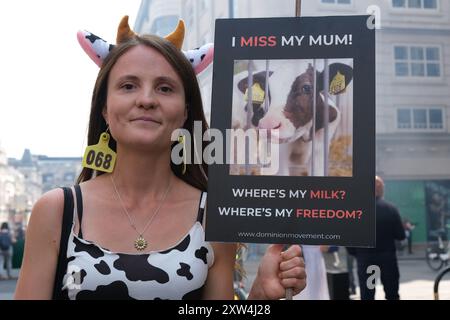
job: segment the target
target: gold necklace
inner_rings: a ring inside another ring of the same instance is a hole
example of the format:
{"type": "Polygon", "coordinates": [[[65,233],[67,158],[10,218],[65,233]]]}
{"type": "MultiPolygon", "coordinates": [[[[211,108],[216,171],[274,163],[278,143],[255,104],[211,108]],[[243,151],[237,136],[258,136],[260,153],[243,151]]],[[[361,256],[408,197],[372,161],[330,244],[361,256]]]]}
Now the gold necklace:
{"type": "Polygon", "coordinates": [[[145,226],[142,232],[139,232],[128,211],[125,206],[121,197],[118,191],[113,178],[111,174],[110,178],[116,194],[120,204],[128,219],[132,228],[137,232],[139,236],[134,242],[134,246],[138,251],[142,251],[148,246],[148,242],[143,236],[143,235],[147,229],[151,224],[153,220],[156,216],[158,214],[159,210],[164,202],[168,193],[172,183],[172,179],[170,179],[170,182],[160,203],[145,226]]]}

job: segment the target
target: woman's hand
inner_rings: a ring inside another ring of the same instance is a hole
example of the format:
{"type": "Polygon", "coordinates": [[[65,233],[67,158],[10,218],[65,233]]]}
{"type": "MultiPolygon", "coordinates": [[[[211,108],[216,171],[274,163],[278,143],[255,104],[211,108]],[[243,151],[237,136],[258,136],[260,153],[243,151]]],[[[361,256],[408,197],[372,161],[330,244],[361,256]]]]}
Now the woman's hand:
{"type": "Polygon", "coordinates": [[[292,287],[294,295],[300,293],[306,286],[306,277],[305,266],[300,247],[299,245],[293,245],[283,252],[283,245],[277,244],[269,246],[265,254],[261,260],[255,280],[249,294],[248,299],[269,299],[271,300],[284,298],[286,289],[292,287]]]}

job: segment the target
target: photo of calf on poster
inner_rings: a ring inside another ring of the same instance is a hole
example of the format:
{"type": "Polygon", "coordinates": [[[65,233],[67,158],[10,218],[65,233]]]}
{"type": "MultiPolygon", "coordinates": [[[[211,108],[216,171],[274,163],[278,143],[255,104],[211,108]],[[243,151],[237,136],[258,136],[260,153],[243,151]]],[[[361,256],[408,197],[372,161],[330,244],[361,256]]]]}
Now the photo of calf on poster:
{"type": "MultiPolygon", "coordinates": [[[[215,151],[215,155],[223,153],[226,157],[209,165],[206,236],[207,241],[318,244],[369,247],[375,245],[375,197],[374,193],[375,163],[375,30],[368,25],[369,16],[232,19],[216,20],[212,100],[211,105],[211,129],[220,132],[224,140],[223,149],[215,151]]],[[[214,142],[221,140],[214,135],[214,142]]]]}
{"type": "MultiPolygon", "coordinates": [[[[231,128],[245,131],[261,129],[271,131],[278,128],[279,136],[272,135],[268,140],[279,144],[280,161],[277,171],[266,170],[263,164],[256,162],[248,171],[245,165],[239,164],[237,160],[245,150],[239,149],[233,153],[234,160],[230,166],[230,174],[241,175],[313,176],[352,176],[353,82],[353,59],[317,59],[285,60],[235,60],[234,65],[232,119],[231,128]],[[325,87],[324,80],[326,71],[328,74],[327,95],[324,94],[325,87]],[[249,87],[252,88],[252,99],[248,99],[249,87]],[[325,104],[330,111],[325,116],[325,104]],[[323,121],[327,115],[327,122],[323,121]]],[[[252,146],[251,151],[257,156],[260,144],[252,146]]]]}

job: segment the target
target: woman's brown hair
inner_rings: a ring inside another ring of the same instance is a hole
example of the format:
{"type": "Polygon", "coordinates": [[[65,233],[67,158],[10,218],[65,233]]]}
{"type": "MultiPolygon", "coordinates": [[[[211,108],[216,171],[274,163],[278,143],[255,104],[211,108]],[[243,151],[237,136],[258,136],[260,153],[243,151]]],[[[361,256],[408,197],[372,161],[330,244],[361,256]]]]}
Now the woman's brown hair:
{"type": "MultiPolygon", "coordinates": [[[[112,69],[119,58],[129,50],[135,46],[142,45],[152,48],[158,51],[169,63],[182,80],[187,108],[187,118],[184,124],[183,128],[189,131],[192,138],[194,127],[194,121],[202,121],[202,138],[207,128],[207,123],[204,115],[202,101],[196,75],[190,63],[185,57],[180,50],[176,48],[173,44],[166,40],[157,36],[149,35],[136,36],[116,46],[109,54],[104,61],[97,77],[92,97],[90,117],[88,131],[88,145],[93,145],[97,143],[101,133],[106,131],[107,125],[102,113],[106,105],[108,88],[108,79],[112,69]]],[[[207,190],[207,166],[202,160],[200,164],[186,164],[186,172],[182,175],[182,166],[171,163],[171,167],[174,174],[187,183],[203,191],[207,190]]],[[[78,183],[92,179],[94,175],[94,170],[84,167],[77,180],[78,183]]],[[[195,153],[198,153],[197,159],[201,159],[202,151],[206,145],[203,141],[200,149],[197,145],[198,151],[191,147],[191,155],[190,159],[194,159],[195,153]]],[[[116,142],[112,136],[109,143],[110,148],[116,151],[116,142]]],[[[96,171],[96,175],[100,175],[104,172],[96,171]]]]}

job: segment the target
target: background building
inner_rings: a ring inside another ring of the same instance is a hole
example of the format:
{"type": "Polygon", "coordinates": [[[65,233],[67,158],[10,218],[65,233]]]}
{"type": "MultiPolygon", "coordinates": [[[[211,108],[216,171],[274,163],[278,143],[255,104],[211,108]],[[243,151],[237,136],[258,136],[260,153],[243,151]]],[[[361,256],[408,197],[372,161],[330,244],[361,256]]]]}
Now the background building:
{"type": "MultiPolygon", "coordinates": [[[[377,28],[376,39],[376,130],[376,155],[377,173],[386,180],[386,198],[398,205],[403,216],[417,224],[413,240],[417,242],[424,242],[430,234],[429,230],[438,228],[433,221],[433,199],[441,198],[439,217],[440,225],[446,227],[450,218],[450,26],[450,0],[381,0],[376,2],[368,0],[304,0],[302,6],[302,16],[357,15],[374,14],[377,28]]],[[[214,40],[214,23],[217,18],[282,17],[295,16],[295,0],[267,0],[263,2],[255,0],[239,1],[188,0],[184,1],[167,1],[163,3],[179,3],[178,11],[171,11],[160,5],[160,1],[143,0],[137,17],[146,17],[137,21],[135,28],[138,32],[157,33],[157,21],[166,21],[165,26],[172,20],[176,12],[186,23],[185,49],[194,48],[214,40]]],[[[212,66],[199,75],[206,115],[209,120],[212,86],[212,66]]],[[[159,34],[165,35],[173,29],[169,28],[159,34]]]]}
{"type": "Polygon", "coordinates": [[[13,222],[16,214],[22,214],[25,212],[27,205],[27,201],[25,189],[25,179],[23,174],[14,168],[9,166],[8,165],[6,154],[4,150],[0,146],[0,222],[7,221],[13,222]]]}
{"type": "Polygon", "coordinates": [[[155,34],[163,37],[173,31],[176,26],[181,15],[181,0],[142,0],[136,19],[134,29],[138,34],[155,34]]]}
{"type": "Polygon", "coordinates": [[[30,184],[36,183],[37,185],[41,185],[41,193],[44,193],[54,188],[65,186],[70,186],[74,184],[76,179],[81,171],[81,164],[82,158],[76,157],[50,157],[43,155],[32,155],[29,149],[26,149],[21,159],[9,159],[9,165],[22,172],[30,184]]]}
{"type": "Polygon", "coordinates": [[[75,182],[82,168],[81,167],[82,158],[74,157],[50,157],[39,155],[41,156],[37,156],[36,165],[39,171],[42,176],[42,184],[43,192],[46,192],[54,188],[66,186],[72,186],[75,182]]]}
{"type": "Polygon", "coordinates": [[[3,165],[0,164],[0,211],[2,202],[8,204],[3,206],[9,207],[10,214],[8,218],[0,213],[0,221],[8,220],[27,224],[32,207],[42,194],[54,188],[65,186],[72,186],[81,171],[81,158],[60,157],[49,157],[42,155],[32,155],[29,149],[26,149],[21,159],[9,158],[7,163],[3,165]],[[2,192],[2,184],[5,192],[2,192]]]}

